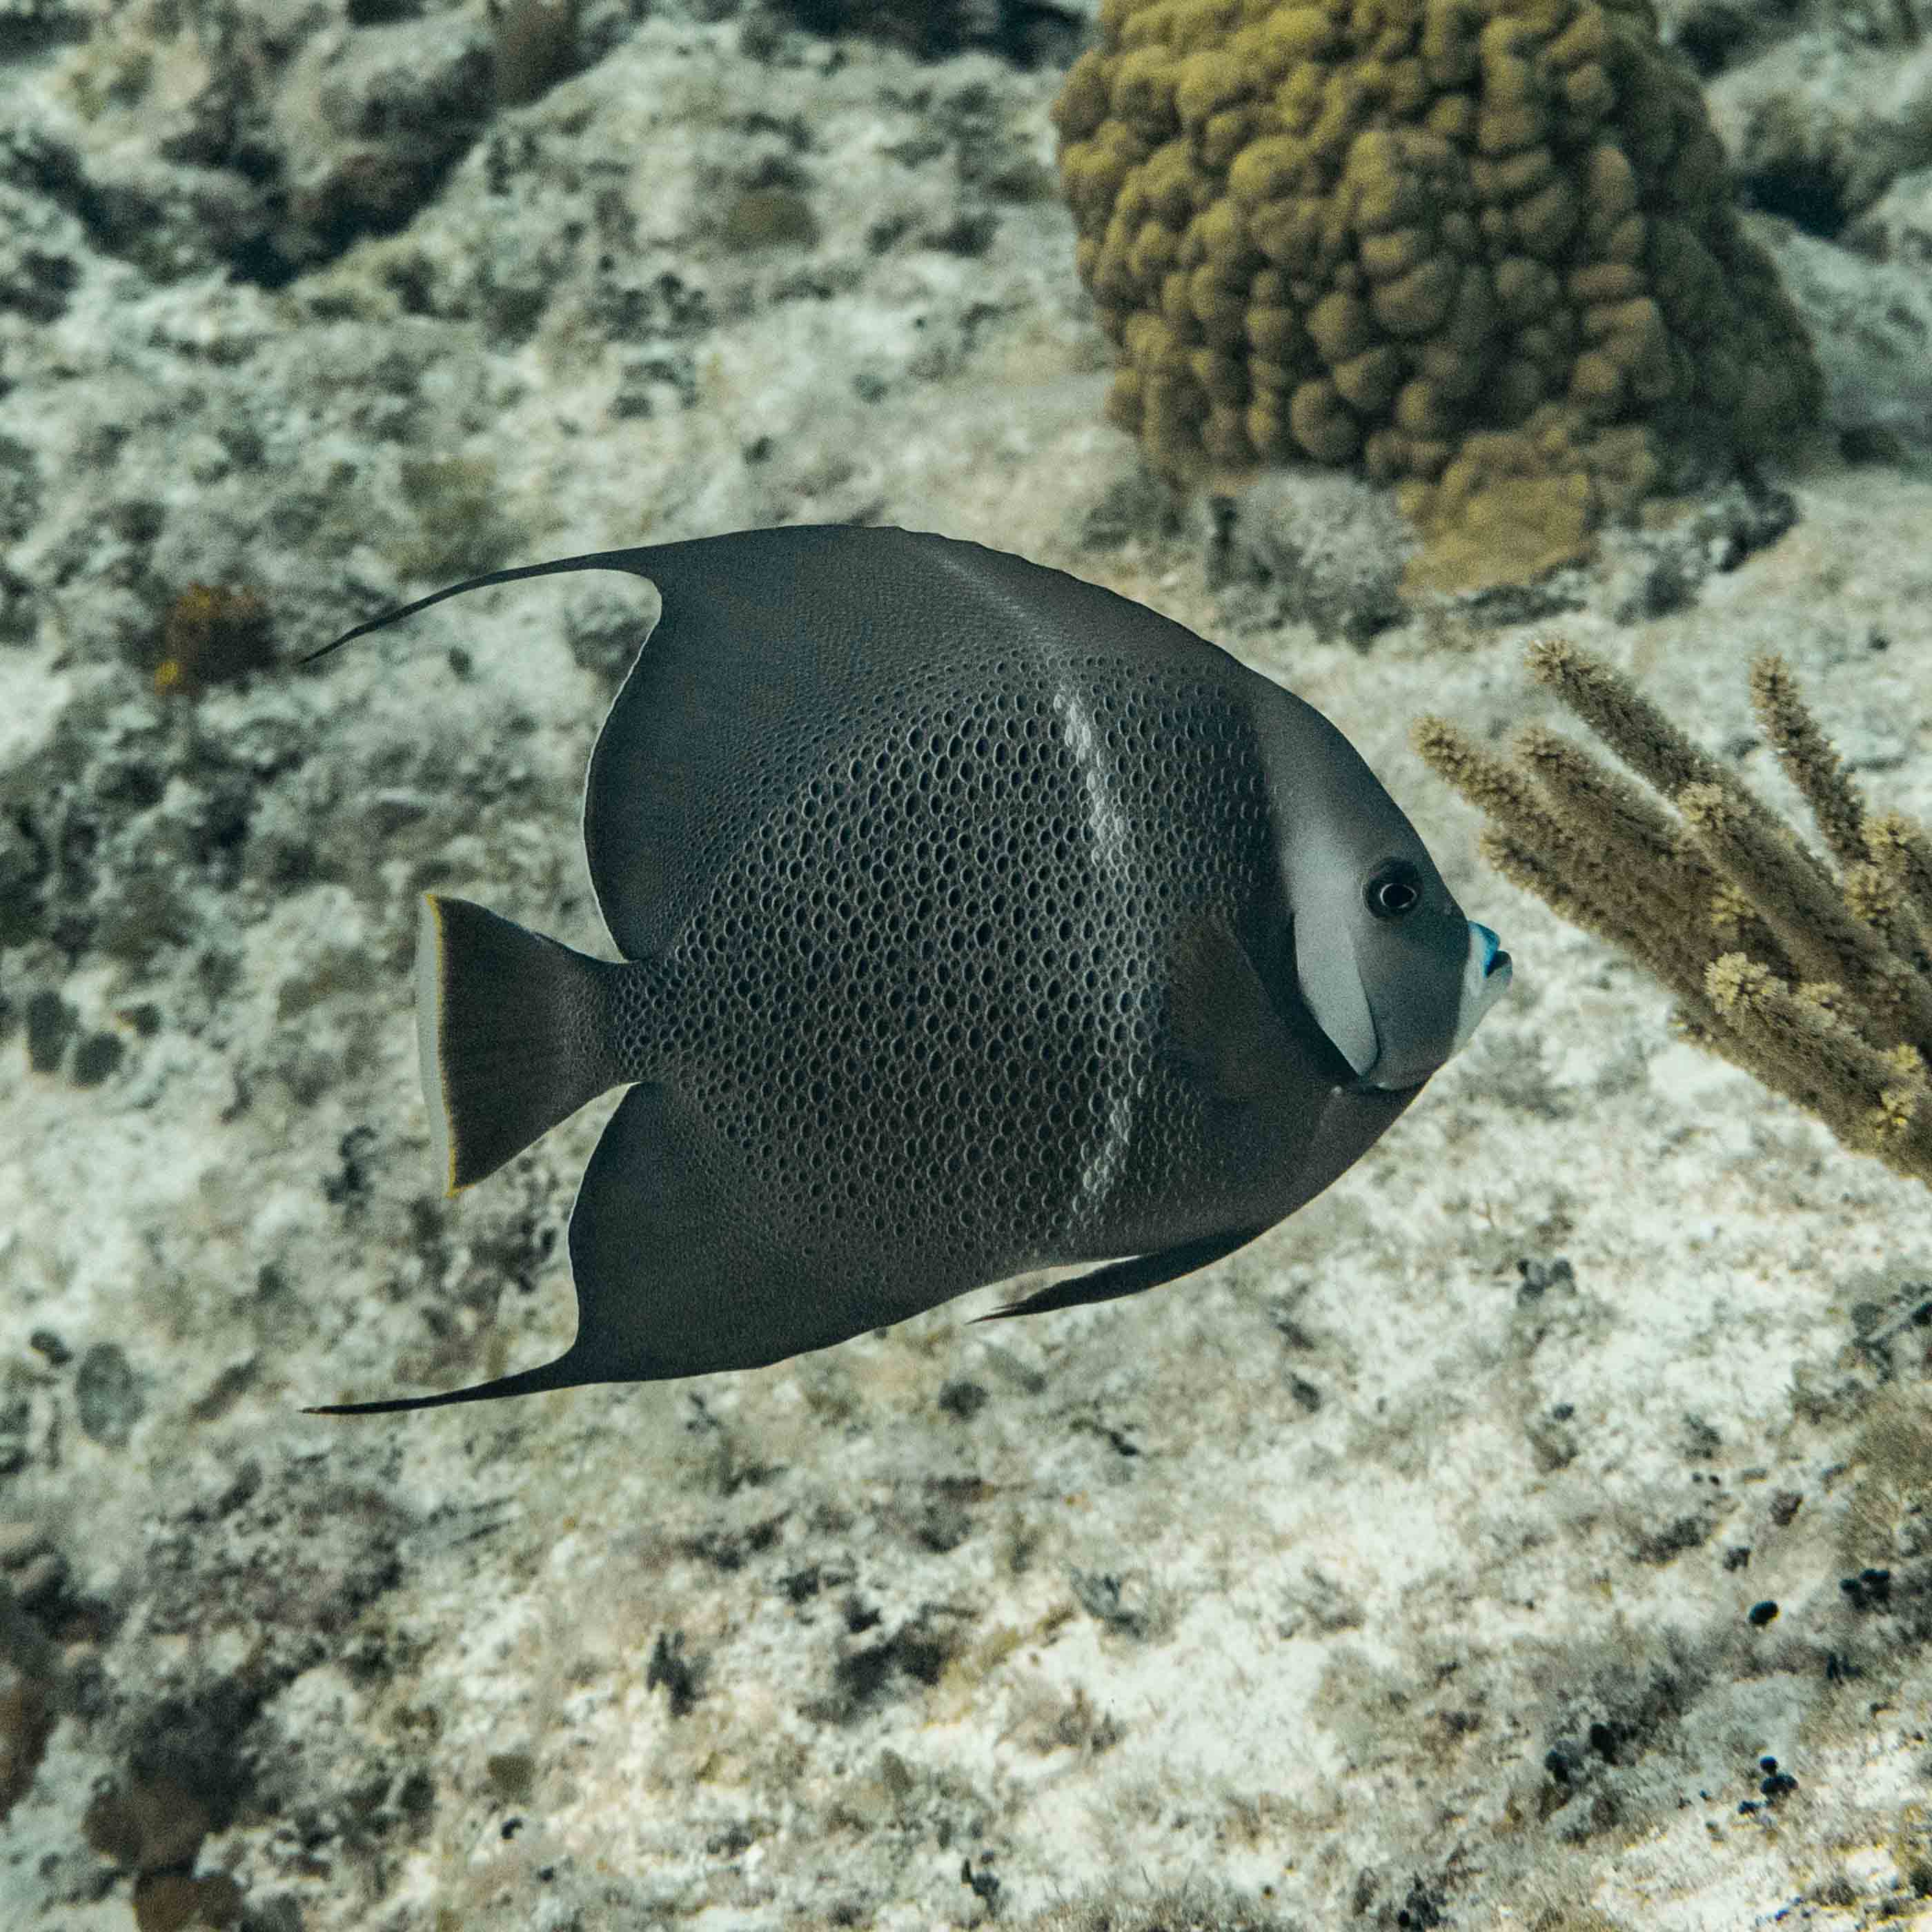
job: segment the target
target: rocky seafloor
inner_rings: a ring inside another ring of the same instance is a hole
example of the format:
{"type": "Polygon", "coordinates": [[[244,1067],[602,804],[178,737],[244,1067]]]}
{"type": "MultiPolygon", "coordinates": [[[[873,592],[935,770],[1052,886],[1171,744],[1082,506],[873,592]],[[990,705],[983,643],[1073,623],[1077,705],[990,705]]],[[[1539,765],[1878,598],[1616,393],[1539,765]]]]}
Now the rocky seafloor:
{"type": "Polygon", "coordinates": [[[1400,526],[1363,485],[1286,476],[1211,503],[1174,497],[1100,416],[1109,359],[1074,276],[1046,108],[1088,24],[1075,4],[446,6],[401,0],[0,0],[0,1924],[28,1928],[446,1928],[1117,1924],[1682,1929],[1923,1922],[1932,1898],[1932,1200],[1670,1033],[1654,985],[1481,865],[1473,820],[1408,747],[1424,710],[1495,735],[1552,710],[1521,669],[1523,640],[1556,626],[1626,669],[1766,795],[1790,802],[1745,701],[1749,654],[1778,648],[1875,800],[1932,818],[1932,56],[1914,8],[1676,7],[1666,29],[1701,68],[1751,217],[1817,339],[1829,417],[1793,460],[1606,538],[1597,559],[1515,598],[1406,600],[1400,526]],[[769,1370],[372,1420],[306,1417],[304,1403],[446,1386],[555,1354],[573,1323],[562,1229],[603,1105],[453,1202],[430,1171],[409,981],[417,892],[446,888],[599,951],[577,817],[584,759],[650,593],[616,578],[565,579],[470,598],[303,673],[291,661],[358,618],[460,574],[551,554],[782,521],[898,522],[1012,548],[1155,604],[1295,688],[1348,732],[1518,962],[1513,993],[1384,1142],[1318,1202],[1216,1270],[1137,1300],[973,1328],[989,1294],[769,1370]]]}

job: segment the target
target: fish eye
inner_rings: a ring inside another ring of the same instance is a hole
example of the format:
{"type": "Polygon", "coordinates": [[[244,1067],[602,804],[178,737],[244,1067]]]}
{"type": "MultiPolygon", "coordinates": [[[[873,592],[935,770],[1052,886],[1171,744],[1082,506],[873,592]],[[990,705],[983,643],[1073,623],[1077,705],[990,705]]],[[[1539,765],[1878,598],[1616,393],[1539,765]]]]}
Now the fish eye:
{"type": "Polygon", "coordinates": [[[1420,878],[1418,868],[1406,860],[1391,859],[1382,862],[1370,875],[1364,888],[1364,902],[1372,917],[1383,920],[1397,919],[1408,913],[1419,903],[1421,897],[1420,878]]]}

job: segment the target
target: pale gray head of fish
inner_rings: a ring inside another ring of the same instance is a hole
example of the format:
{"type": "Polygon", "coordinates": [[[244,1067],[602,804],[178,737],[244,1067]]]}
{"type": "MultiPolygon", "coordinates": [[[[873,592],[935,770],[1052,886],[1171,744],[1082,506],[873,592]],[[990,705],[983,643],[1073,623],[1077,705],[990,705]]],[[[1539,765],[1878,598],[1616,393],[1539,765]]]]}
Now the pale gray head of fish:
{"type": "Polygon", "coordinates": [[[1301,993],[1318,1027],[1351,1067],[1360,1090],[1399,1090],[1423,1082],[1458,1051],[1510,986],[1513,963],[1492,929],[1467,919],[1407,818],[1353,754],[1334,775],[1343,779],[1348,809],[1306,810],[1282,850],[1284,880],[1294,926],[1295,968],[1301,993]]]}
{"type": "Polygon", "coordinates": [[[1352,854],[1330,854],[1321,865],[1304,868],[1294,892],[1297,974],[1304,996],[1320,1030],[1349,1064],[1362,1088],[1388,1090],[1419,1084],[1458,1051],[1510,985],[1513,964],[1492,929],[1467,919],[1412,833],[1409,848],[1386,850],[1366,862],[1352,854]]]}

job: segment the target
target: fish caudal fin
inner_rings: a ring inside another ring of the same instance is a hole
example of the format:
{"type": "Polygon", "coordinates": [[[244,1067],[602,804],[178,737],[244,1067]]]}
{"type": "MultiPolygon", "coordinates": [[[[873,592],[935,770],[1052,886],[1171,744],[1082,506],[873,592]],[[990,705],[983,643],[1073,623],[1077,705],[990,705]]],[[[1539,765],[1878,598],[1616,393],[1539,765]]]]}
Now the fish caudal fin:
{"type": "Polygon", "coordinates": [[[418,1046],[435,1160],[450,1193],[485,1177],[580,1107],[626,1078],[614,1041],[613,982],[625,968],[592,958],[463,899],[424,894],[419,923],[416,973],[418,1046]]]}

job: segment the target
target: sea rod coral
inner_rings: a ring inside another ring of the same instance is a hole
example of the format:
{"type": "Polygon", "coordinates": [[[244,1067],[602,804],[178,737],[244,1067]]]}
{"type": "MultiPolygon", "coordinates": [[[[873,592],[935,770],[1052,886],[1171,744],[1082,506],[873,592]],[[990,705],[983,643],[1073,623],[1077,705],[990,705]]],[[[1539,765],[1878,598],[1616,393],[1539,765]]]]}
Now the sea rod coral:
{"type": "Polygon", "coordinates": [[[1728,1059],[1824,1122],[1844,1145],[1932,1185],[1932,1124],[1926,1066],[1932,1053],[1932,836],[1900,814],[1874,814],[1800,698],[1787,664],[1773,654],[1758,656],[1750,670],[1752,704],[1784,769],[1806,800],[1829,855],[1828,860],[1607,664],[1567,642],[1551,640],[1531,646],[1528,664],[1676,813],[1558,734],[1533,725],[1517,733],[1514,763],[1491,754],[1439,716],[1418,719],[1414,740],[1427,762],[1489,817],[1480,849],[1511,881],[1544,898],[1566,918],[1630,953],[1676,996],[1679,1036],[1728,1059]]]}

